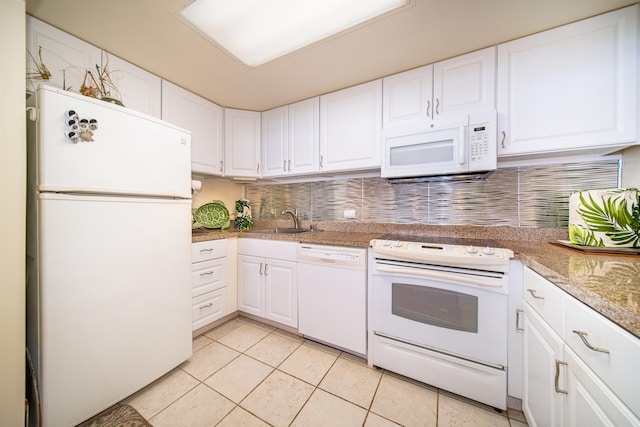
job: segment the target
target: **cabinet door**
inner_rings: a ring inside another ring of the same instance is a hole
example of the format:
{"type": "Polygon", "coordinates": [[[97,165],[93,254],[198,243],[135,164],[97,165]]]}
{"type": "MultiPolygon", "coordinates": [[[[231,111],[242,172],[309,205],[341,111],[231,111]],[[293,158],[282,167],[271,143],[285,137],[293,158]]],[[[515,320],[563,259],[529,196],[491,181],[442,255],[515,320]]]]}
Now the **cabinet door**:
{"type": "Polygon", "coordinates": [[[162,80],[162,119],[190,131],[192,139],[191,153],[192,161],[192,171],[209,175],[223,175],[222,152],[222,123],[223,109],[215,104],[167,81],[162,80]]]}
{"type": "Polygon", "coordinates": [[[229,109],[225,109],[225,171],[227,176],[238,177],[248,177],[252,178],[259,177],[262,172],[260,162],[261,115],[257,112],[243,110],[229,109]]]}
{"type": "Polygon", "coordinates": [[[447,118],[451,115],[495,108],[496,47],[492,47],[467,54],[434,64],[433,69],[433,116],[435,120],[447,118]]]}
{"type": "Polygon", "coordinates": [[[506,156],[526,153],[563,152],[633,142],[637,140],[637,103],[638,13],[640,5],[629,7],[503,44],[498,46],[498,77],[499,155],[506,156]]]}
{"type": "Polygon", "coordinates": [[[319,142],[320,138],[319,123],[320,117],[319,112],[320,104],[319,97],[315,97],[289,105],[289,136],[288,171],[292,174],[298,174],[318,172],[319,168],[319,142]]]}
{"type": "Polygon", "coordinates": [[[31,55],[27,55],[26,69],[28,74],[36,70],[36,64],[31,56],[39,61],[39,52],[41,52],[42,61],[52,75],[49,81],[37,80],[27,81],[26,87],[28,92],[33,92],[39,83],[49,84],[78,93],[84,81],[86,70],[96,73],[96,65],[102,66],[100,49],[37,19],[26,15],[26,47],[31,55]]]}
{"type": "Polygon", "coordinates": [[[640,426],[640,419],[632,413],[595,373],[589,369],[571,349],[565,349],[565,356],[567,367],[567,388],[566,427],[599,426],[610,426],[623,427],[640,426]]]}
{"type": "MultiPolygon", "coordinates": [[[[535,427],[540,426],[551,427],[563,425],[564,409],[564,394],[555,391],[556,379],[556,369],[561,368],[555,361],[563,361],[563,342],[526,302],[524,303],[525,319],[523,369],[524,384],[523,395],[523,410],[530,426],[535,427]]],[[[564,387],[565,382],[558,378],[558,387],[564,387]]]]}
{"type": "Polygon", "coordinates": [[[280,176],[288,174],[287,166],[291,167],[288,154],[289,141],[288,134],[289,107],[285,106],[263,112],[261,117],[262,123],[261,127],[262,137],[262,162],[263,168],[262,175],[266,177],[269,176],[280,176]]]}
{"type": "Polygon", "coordinates": [[[258,316],[264,317],[264,303],[265,297],[264,278],[265,260],[262,258],[243,255],[238,255],[238,310],[244,312],[258,316]]]}
{"type": "Polygon", "coordinates": [[[356,86],[320,97],[320,168],[321,172],[332,171],[345,171],[380,167],[381,145],[382,80],[378,80],[356,86]]]}
{"type": "Polygon", "coordinates": [[[113,55],[103,51],[102,54],[102,61],[103,67],[109,71],[110,76],[118,91],[122,102],[126,107],[161,119],[161,103],[162,87],[161,78],[113,55]]]}
{"type": "Polygon", "coordinates": [[[265,270],[265,317],[269,319],[297,329],[298,325],[297,306],[297,291],[296,264],[295,262],[267,259],[265,270]]]}
{"type": "Polygon", "coordinates": [[[429,123],[433,118],[432,98],[433,78],[433,64],[383,78],[383,128],[429,123]]]}

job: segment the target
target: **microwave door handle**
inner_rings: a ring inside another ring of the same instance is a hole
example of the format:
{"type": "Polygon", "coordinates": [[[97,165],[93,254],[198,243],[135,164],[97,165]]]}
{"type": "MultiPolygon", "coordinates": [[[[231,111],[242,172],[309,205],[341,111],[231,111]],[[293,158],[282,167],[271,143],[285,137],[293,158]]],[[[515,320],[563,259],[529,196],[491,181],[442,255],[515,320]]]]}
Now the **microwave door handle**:
{"type": "Polygon", "coordinates": [[[376,265],[376,272],[408,275],[456,283],[481,287],[486,287],[499,288],[503,286],[502,280],[493,277],[461,275],[456,273],[444,272],[434,270],[397,266],[386,266],[376,265]]]}
{"type": "Polygon", "coordinates": [[[466,127],[462,126],[459,129],[459,139],[458,143],[459,153],[459,157],[458,161],[461,166],[465,163],[465,150],[466,146],[465,141],[465,128],[466,127]]]}

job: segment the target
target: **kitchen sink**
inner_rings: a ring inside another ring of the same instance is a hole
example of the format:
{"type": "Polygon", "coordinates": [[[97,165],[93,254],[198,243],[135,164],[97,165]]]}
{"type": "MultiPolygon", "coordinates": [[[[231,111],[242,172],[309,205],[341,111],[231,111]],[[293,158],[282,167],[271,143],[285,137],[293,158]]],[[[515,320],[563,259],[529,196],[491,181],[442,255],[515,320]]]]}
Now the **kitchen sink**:
{"type": "Polygon", "coordinates": [[[248,233],[273,234],[299,234],[313,231],[311,229],[299,228],[272,228],[270,229],[252,230],[248,233]]]}

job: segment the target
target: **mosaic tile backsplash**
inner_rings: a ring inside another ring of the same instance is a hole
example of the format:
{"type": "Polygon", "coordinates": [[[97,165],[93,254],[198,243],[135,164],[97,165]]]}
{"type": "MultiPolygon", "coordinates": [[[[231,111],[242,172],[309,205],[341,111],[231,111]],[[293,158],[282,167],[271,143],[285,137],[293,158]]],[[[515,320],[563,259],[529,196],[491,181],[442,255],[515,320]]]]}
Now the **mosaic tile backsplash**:
{"type": "Polygon", "coordinates": [[[377,223],[445,225],[463,225],[562,228],[567,227],[569,218],[569,196],[572,191],[592,189],[617,188],[620,162],[616,159],[591,162],[571,163],[537,166],[523,166],[497,169],[484,181],[432,182],[392,184],[389,180],[379,178],[356,178],[284,184],[252,184],[246,186],[246,198],[251,201],[254,219],[287,219],[280,214],[285,208],[296,208],[300,219],[318,221],[355,221],[367,223],[377,223]],[[356,219],[344,219],[344,210],[356,210],[356,219]]]}

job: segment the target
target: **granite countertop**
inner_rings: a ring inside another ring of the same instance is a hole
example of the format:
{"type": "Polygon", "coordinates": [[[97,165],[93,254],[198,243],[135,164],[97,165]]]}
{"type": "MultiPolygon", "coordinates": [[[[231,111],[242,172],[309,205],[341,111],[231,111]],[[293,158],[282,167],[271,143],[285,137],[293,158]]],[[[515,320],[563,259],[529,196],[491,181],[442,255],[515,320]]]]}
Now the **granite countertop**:
{"type": "Polygon", "coordinates": [[[498,241],[515,252],[515,258],[577,299],[639,338],[640,338],[640,255],[615,255],[587,253],[574,249],[558,246],[547,242],[525,241],[498,241]]]}
{"type": "Polygon", "coordinates": [[[240,232],[233,230],[194,231],[192,242],[229,238],[233,237],[267,239],[358,247],[368,247],[370,240],[392,232],[408,234],[413,232],[446,237],[484,239],[493,241],[514,251],[515,258],[594,310],[617,324],[640,339],[640,256],[636,255],[627,256],[587,253],[574,249],[558,246],[548,242],[567,238],[553,229],[540,229],[526,230],[504,227],[440,226],[423,227],[385,225],[362,225],[355,227],[338,226],[333,229],[293,235],[252,232],[240,232]]]}

